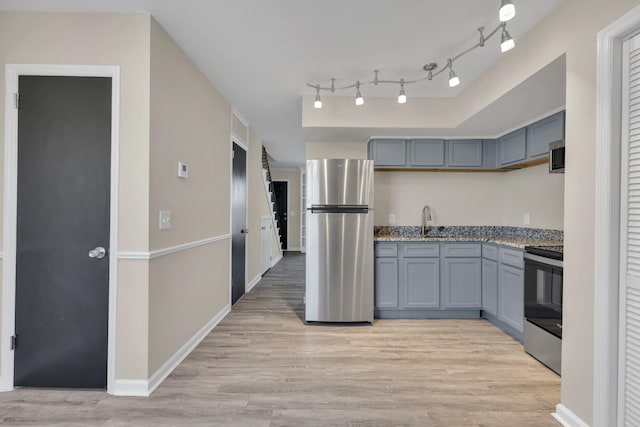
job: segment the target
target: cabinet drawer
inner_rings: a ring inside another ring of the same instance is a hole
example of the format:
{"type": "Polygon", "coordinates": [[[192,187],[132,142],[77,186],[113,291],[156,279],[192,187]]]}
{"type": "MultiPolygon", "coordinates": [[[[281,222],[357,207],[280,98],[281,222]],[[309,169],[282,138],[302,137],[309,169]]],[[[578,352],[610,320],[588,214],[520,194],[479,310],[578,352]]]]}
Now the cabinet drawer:
{"type": "Polygon", "coordinates": [[[503,264],[510,265],[519,268],[523,268],[523,252],[518,250],[512,249],[502,248],[502,246],[499,250],[499,261],[503,264]]]}
{"type": "Polygon", "coordinates": [[[439,257],[439,245],[432,243],[403,243],[402,246],[402,256],[407,258],[416,257],[439,257]]]}
{"type": "Polygon", "coordinates": [[[499,260],[498,259],[498,249],[496,246],[487,244],[483,244],[482,247],[482,257],[488,259],[495,261],[499,260]]]}
{"type": "Polygon", "coordinates": [[[375,243],[375,257],[397,257],[398,252],[397,249],[397,243],[375,243]]]}
{"type": "Polygon", "coordinates": [[[444,257],[450,258],[457,257],[465,257],[470,258],[477,257],[481,257],[482,250],[481,249],[481,244],[475,244],[444,244],[444,257]]]}

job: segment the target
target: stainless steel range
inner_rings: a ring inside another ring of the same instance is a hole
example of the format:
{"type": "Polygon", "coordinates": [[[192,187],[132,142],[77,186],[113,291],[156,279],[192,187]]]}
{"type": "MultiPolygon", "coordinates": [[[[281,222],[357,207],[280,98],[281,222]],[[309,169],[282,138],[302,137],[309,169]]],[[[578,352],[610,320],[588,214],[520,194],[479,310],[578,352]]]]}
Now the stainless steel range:
{"type": "Polygon", "coordinates": [[[524,260],[525,264],[525,308],[524,343],[525,351],[558,374],[561,373],[563,273],[563,246],[530,246],[525,248],[524,260]]]}

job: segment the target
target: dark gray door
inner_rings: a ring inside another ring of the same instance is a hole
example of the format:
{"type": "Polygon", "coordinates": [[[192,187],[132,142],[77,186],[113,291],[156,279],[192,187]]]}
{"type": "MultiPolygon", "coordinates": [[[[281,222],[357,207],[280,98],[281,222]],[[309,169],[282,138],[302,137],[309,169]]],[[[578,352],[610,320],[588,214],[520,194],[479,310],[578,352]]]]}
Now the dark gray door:
{"type": "Polygon", "coordinates": [[[285,250],[287,249],[287,243],[288,239],[287,232],[287,214],[288,208],[287,204],[288,194],[288,183],[285,181],[274,181],[273,184],[276,201],[276,217],[280,234],[280,238],[281,248],[285,250]]]}
{"type": "Polygon", "coordinates": [[[233,142],[232,201],[232,304],[235,304],[245,292],[245,264],[246,226],[246,151],[233,142]]]}
{"type": "Polygon", "coordinates": [[[18,176],[17,199],[16,312],[15,386],[42,387],[106,388],[107,356],[110,213],[111,78],[94,77],[66,77],[22,76],[19,80],[20,104],[18,115],[18,176]],[[98,250],[91,259],[89,252],[97,247],[105,248],[106,254],[101,258],[98,250]]]}

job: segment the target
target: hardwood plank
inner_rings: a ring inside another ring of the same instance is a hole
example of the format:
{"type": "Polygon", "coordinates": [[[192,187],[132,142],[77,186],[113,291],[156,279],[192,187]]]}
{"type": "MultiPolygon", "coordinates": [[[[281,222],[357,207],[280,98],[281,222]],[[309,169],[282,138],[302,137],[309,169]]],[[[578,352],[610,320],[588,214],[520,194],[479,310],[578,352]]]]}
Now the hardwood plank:
{"type": "Polygon", "coordinates": [[[327,325],[305,325],[304,320],[304,255],[288,253],[279,264],[270,270],[256,287],[236,304],[231,312],[149,398],[127,398],[111,396],[103,392],[22,389],[0,395],[0,425],[123,426],[138,425],[267,426],[536,426],[558,426],[550,415],[560,400],[560,378],[526,354],[520,344],[484,320],[376,320],[373,326],[327,325]]]}

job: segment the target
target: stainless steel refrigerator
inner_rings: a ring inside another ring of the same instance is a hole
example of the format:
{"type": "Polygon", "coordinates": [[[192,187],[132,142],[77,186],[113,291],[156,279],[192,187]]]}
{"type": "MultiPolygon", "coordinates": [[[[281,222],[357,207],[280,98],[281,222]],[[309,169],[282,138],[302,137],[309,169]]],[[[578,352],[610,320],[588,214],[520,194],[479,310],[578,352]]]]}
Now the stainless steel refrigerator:
{"type": "Polygon", "coordinates": [[[372,322],[374,307],[373,202],[373,161],[352,159],[307,160],[307,192],[306,215],[307,220],[305,315],[305,321],[332,322],[372,322]]]}

